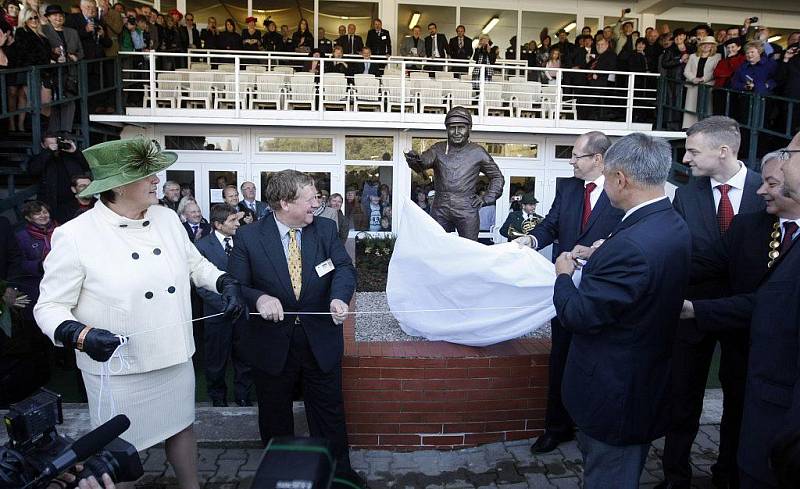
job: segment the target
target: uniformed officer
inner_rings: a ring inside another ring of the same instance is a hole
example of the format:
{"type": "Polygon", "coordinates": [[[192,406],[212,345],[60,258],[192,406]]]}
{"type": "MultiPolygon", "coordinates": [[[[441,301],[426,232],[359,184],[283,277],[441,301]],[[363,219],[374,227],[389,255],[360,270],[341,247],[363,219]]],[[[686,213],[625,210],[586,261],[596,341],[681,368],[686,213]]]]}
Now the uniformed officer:
{"type": "Polygon", "coordinates": [[[382,28],[382,21],[379,19],[375,19],[373,23],[373,28],[368,33],[366,44],[371,50],[373,56],[391,56],[391,40],[389,31],[382,28]]]}
{"type": "MultiPolygon", "coordinates": [[[[502,226],[499,232],[504,237],[509,238],[508,233],[510,228],[518,232],[526,234],[536,226],[544,218],[535,212],[538,201],[535,197],[533,192],[528,192],[522,196],[521,202],[522,206],[521,210],[511,212],[502,226]]],[[[518,236],[512,236],[512,239],[518,236]]]]}

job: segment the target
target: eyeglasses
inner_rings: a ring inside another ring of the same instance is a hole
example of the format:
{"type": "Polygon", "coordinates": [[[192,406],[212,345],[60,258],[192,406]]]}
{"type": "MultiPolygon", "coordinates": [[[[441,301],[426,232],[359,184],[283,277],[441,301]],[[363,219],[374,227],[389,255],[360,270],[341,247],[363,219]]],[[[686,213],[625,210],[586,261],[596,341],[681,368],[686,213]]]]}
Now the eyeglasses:
{"type": "Polygon", "coordinates": [[[30,20],[37,20],[38,22],[39,18],[38,16],[33,16],[28,19],[30,20]]]}
{"type": "Polygon", "coordinates": [[[782,149],[778,151],[782,160],[787,160],[792,157],[791,156],[792,153],[800,153],[800,150],[794,150],[782,149]]]}
{"type": "Polygon", "coordinates": [[[597,153],[587,153],[589,154],[578,155],[572,154],[570,161],[576,161],[582,158],[596,155],[597,153]]]}

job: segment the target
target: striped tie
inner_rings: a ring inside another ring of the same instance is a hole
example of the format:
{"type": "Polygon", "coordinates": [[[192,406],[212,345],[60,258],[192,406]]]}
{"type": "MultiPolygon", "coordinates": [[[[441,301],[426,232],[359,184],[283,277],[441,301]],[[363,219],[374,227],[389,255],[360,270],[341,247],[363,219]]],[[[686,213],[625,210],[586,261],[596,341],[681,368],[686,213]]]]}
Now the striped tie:
{"type": "Polygon", "coordinates": [[[301,291],[302,277],[302,267],[300,249],[296,237],[296,229],[293,228],[289,230],[288,259],[288,265],[292,286],[296,299],[299,300],[301,291]]]}

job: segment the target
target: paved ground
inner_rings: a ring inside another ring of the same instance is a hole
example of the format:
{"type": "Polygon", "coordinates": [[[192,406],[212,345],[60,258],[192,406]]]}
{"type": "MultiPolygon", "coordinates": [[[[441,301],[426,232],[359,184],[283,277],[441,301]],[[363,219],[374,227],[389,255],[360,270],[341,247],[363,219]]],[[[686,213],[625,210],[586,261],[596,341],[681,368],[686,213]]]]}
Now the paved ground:
{"type": "MultiPolygon", "coordinates": [[[[523,440],[517,442],[492,444],[470,449],[449,452],[439,451],[423,451],[406,453],[366,450],[353,450],[350,455],[353,465],[369,482],[369,486],[374,489],[392,488],[405,489],[456,489],[479,488],[513,489],[534,488],[581,488],[581,457],[576,442],[564,444],[556,451],[546,455],[533,457],[528,449],[533,440],[523,440]]],[[[261,456],[261,449],[236,448],[232,449],[200,448],[199,469],[204,489],[253,489],[252,480],[261,456]]],[[[719,438],[719,425],[703,425],[693,447],[692,459],[696,489],[711,488],[709,468],[716,456],[719,438]]],[[[177,489],[173,472],[165,462],[163,449],[154,448],[147,451],[143,460],[146,476],[137,484],[137,488],[158,489],[177,489]]],[[[659,440],[653,445],[641,482],[641,488],[652,488],[662,477],[660,458],[663,441],[659,440]]]]}

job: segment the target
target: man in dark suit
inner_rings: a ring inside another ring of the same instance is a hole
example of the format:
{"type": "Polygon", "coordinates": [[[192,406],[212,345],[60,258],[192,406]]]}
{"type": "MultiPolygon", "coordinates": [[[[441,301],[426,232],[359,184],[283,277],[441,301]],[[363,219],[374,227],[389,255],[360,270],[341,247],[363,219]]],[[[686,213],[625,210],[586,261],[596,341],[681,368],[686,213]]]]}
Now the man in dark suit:
{"type": "Polygon", "coordinates": [[[527,226],[535,226],[545,218],[535,213],[538,201],[532,191],[523,195],[520,203],[522,207],[521,210],[511,212],[502,226],[499,231],[502,236],[508,238],[508,233],[510,228],[518,232],[523,232],[523,229],[526,225],[526,221],[528,222],[527,226]]]}
{"type": "Polygon", "coordinates": [[[356,30],[356,26],[350,23],[347,27],[347,34],[338,38],[336,44],[342,46],[344,54],[359,54],[364,46],[361,36],[355,34],[356,30]]]}
{"type": "Polygon", "coordinates": [[[77,31],[80,39],[85,59],[96,59],[104,56],[104,48],[111,47],[111,40],[105,36],[104,30],[101,22],[97,17],[97,8],[96,3],[92,0],[82,0],[80,3],[80,13],[71,14],[67,15],[65,25],[77,31]]]}
{"type": "MultiPolygon", "coordinates": [[[[428,25],[429,36],[425,37],[425,44],[426,56],[436,61],[443,60],[447,57],[448,40],[444,34],[438,33],[437,26],[434,22],[428,25]]],[[[443,71],[443,66],[439,65],[426,65],[425,69],[431,71],[443,71]]]]}
{"type": "MultiPolygon", "coordinates": [[[[570,162],[574,170],[574,178],[563,179],[557,183],[556,196],[546,217],[533,231],[530,236],[517,239],[522,243],[528,242],[534,249],[541,250],[557,241],[560,250],[571,250],[577,245],[591,246],[597,240],[606,238],[619,222],[623,213],[612,207],[604,190],[604,154],[612,144],[604,133],[593,131],[577,137],[570,162]]],[[[551,322],[552,333],[549,372],[549,384],[544,434],[538,438],[531,448],[534,453],[545,453],[554,450],[561,442],[571,440],[574,436],[574,423],[564,407],[561,396],[562,378],[572,335],[554,318],[551,322]]],[[[553,258],[559,255],[554,245],[553,258]]]]}
{"type": "Polygon", "coordinates": [[[236,205],[240,211],[245,213],[250,212],[253,216],[253,220],[261,220],[270,211],[269,206],[264,202],[256,200],[256,188],[254,183],[248,181],[243,183],[240,187],[243,199],[236,205]]]}
{"type": "Polygon", "coordinates": [[[603,88],[590,90],[590,93],[596,96],[591,99],[593,104],[601,105],[601,107],[589,107],[587,117],[599,120],[605,120],[610,115],[614,113],[614,109],[607,107],[615,104],[614,100],[605,98],[610,95],[609,90],[602,90],[606,87],[613,86],[613,83],[609,81],[610,74],[596,73],[593,71],[615,71],[617,68],[617,54],[610,48],[608,40],[603,39],[599,39],[596,44],[597,55],[590,60],[586,67],[589,71],[586,76],[586,84],[590,87],[601,87],[603,88]]]}
{"type": "MultiPolygon", "coordinates": [[[[226,368],[230,357],[234,372],[234,394],[236,404],[241,407],[251,406],[250,393],[252,382],[249,375],[249,367],[237,356],[231,354],[235,335],[240,322],[235,322],[223,316],[204,319],[205,356],[204,361],[208,395],[214,407],[227,407],[226,395],[227,389],[225,380],[226,368]]],[[[194,243],[199,252],[220,270],[227,271],[229,256],[233,249],[233,237],[239,228],[238,209],[225,204],[216,204],[211,208],[210,221],[215,231],[194,243]]],[[[198,287],[197,292],[204,302],[203,316],[210,316],[224,311],[224,305],[220,294],[198,287]]]]}
{"type": "Polygon", "coordinates": [[[581,246],[560,255],[555,265],[557,275],[553,300],[561,326],[573,333],[562,388],[565,405],[579,428],[578,437],[584,460],[584,488],[636,488],[652,441],[662,436],[668,423],[671,340],[681,309],[685,285],[688,280],[691,254],[690,235],[687,225],[674,210],[664,192],[664,185],[671,166],[671,147],[665,140],[634,132],[616,142],[605,154],[605,190],[612,206],[626,212],[619,225],[601,245],[581,246]],[[586,259],[578,287],[571,276],[581,262],[586,259]]]}
{"type": "Polygon", "coordinates": [[[232,184],[225,186],[222,191],[224,203],[225,203],[231,206],[239,208],[241,212],[240,219],[240,224],[243,226],[256,221],[256,213],[247,206],[239,207],[239,192],[236,186],[232,184]]]}
{"type": "Polygon", "coordinates": [[[203,219],[199,205],[195,202],[190,202],[184,207],[183,216],[185,219],[183,225],[189,237],[190,241],[194,243],[204,237],[209,235],[213,230],[212,226],[203,219]]]}
{"type": "Polygon", "coordinates": [[[358,62],[352,61],[349,63],[350,73],[347,75],[351,77],[356,74],[371,74],[377,77],[382,76],[382,65],[371,60],[371,52],[370,48],[365,46],[361,51],[362,59],[358,62]]]}
{"type": "Polygon", "coordinates": [[[341,372],[344,343],[341,325],[347,316],[349,303],[355,291],[356,273],[352,261],[337,236],[336,222],[326,219],[315,218],[313,214],[318,205],[313,178],[294,170],[283,170],[273,175],[267,184],[266,197],[274,212],[265,218],[238,231],[227,270],[242,283],[243,292],[251,309],[260,313],[260,317],[254,316],[242,327],[236,350],[252,368],[259,408],[259,426],[262,442],[266,444],[272,437],[292,435],[294,430],[292,407],[293,391],[297,382],[302,379],[303,396],[311,435],[328,439],[332,446],[338,469],[345,473],[353,472],[350,467],[342,391],[341,372]],[[296,315],[284,311],[327,313],[331,315],[296,315]]]}
{"type": "MultiPolygon", "coordinates": [[[[716,329],[750,328],[750,344],[740,442],[737,460],[740,469],[740,489],[774,489],[778,487],[775,474],[770,464],[770,453],[776,440],[795,428],[795,421],[800,418],[800,396],[798,392],[797,360],[800,353],[798,346],[798,326],[800,322],[800,282],[796,279],[800,267],[800,253],[798,246],[798,219],[781,218],[776,234],[767,236],[780,243],[770,258],[773,263],[755,293],[730,297],[724,313],[709,317],[703,321],[704,327],[716,329]]],[[[783,194],[800,204],[800,134],[797,134],[785,151],[779,151],[782,162],[783,194]]],[[[684,313],[691,316],[692,307],[687,308],[685,302],[684,313]]],[[[699,305],[700,301],[690,301],[699,305]]]]}
{"type": "MultiPolygon", "coordinates": [[[[459,25],[456,29],[456,36],[450,39],[449,44],[449,56],[454,59],[466,60],[467,61],[471,60],[473,54],[472,39],[465,36],[465,28],[463,25],[459,25]]],[[[466,67],[456,67],[451,70],[458,73],[466,73],[467,69],[466,67]]]]}
{"type": "Polygon", "coordinates": [[[391,56],[391,40],[389,31],[382,28],[382,21],[379,19],[375,19],[373,23],[373,28],[368,33],[366,44],[371,50],[372,54],[379,56],[391,56]]]}
{"type": "MultiPolygon", "coordinates": [[[[736,451],[744,390],[748,343],[746,332],[719,335],[702,333],[693,321],[679,321],[673,353],[675,361],[672,385],[672,422],[666,436],[663,459],[665,478],[662,488],[690,488],[692,472],[689,463],[690,450],[698,430],[709,366],[718,341],[721,348],[720,379],[724,396],[723,413],[720,430],[720,448],[717,463],[711,467],[714,481],[723,487],[736,481],[736,451]]],[[[686,152],[682,161],[691,167],[694,180],[677,190],[673,204],[677,212],[683,216],[691,230],[693,255],[711,248],[727,230],[733,217],[739,213],[757,212],[764,208],[764,202],[756,193],[762,179],[737,160],[740,138],[738,124],[730,118],[715,115],[699,122],[687,130],[686,152]]],[[[725,275],[689,287],[688,299],[712,299],[729,295],[725,275]]]]}
{"type": "Polygon", "coordinates": [[[201,48],[201,37],[194,21],[194,15],[191,13],[187,13],[184,18],[185,22],[185,25],[179,25],[179,31],[182,38],[182,45],[187,47],[187,49],[197,49],[201,48]]]}
{"type": "Polygon", "coordinates": [[[326,37],[326,33],[324,27],[318,27],[318,37],[319,49],[322,55],[327,55],[332,54],[334,45],[333,41],[327,38],[326,37]]]}

